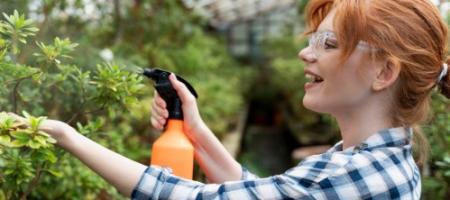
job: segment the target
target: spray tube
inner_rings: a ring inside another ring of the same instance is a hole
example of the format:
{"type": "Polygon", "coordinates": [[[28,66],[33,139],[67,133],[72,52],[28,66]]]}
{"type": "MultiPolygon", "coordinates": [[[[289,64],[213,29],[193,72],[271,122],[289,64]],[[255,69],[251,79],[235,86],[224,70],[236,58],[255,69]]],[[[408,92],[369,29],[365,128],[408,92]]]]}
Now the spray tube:
{"type": "MultiPolygon", "coordinates": [[[[194,149],[188,138],[186,136],[183,131],[183,116],[181,104],[182,104],[180,99],[172,85],[169,79],[170,72],[165,71],[158,69],[144,69],[143,74],[155,82],[154,86],[160,96],[165,100],[169,114],[168,120],[165,126],[165,128],[162,134],[154,143],[152,148],[151,165],[157,165],[163,167],[168,167],[173,170],[173,174],[188,179],[192,179],[193,174],[194,156],[194,149]]],[[[178,80],[184,83],[191,93],[197,98],[197,94],[193,87],[185,80],[177,75],[178,80]]]]}

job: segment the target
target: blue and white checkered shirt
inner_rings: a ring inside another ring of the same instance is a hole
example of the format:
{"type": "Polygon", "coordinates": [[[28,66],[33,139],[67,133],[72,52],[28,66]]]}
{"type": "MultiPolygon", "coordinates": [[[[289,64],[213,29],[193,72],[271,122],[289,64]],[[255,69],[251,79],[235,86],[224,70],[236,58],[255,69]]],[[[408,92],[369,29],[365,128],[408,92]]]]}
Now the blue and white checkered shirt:
{"type": "Polygon", "coordinates": [[[379,199],[420,199],[421,187],[419,170],[413,159],[411,145],[412,129],[400,127],[382,130],[371,136],[358,146],[342,150],[342,141],[323,154],[311,156],[307,158],[294,167],[282,174],[264,178],[260,178],[250,173],[244,168],[242,179],[238,181],[231,181],[220,184],[206,184],[180,178],[171,174],[170,170],[151,166],[146,169],[132,194],[132,199],[241,199],[379,199]]]}

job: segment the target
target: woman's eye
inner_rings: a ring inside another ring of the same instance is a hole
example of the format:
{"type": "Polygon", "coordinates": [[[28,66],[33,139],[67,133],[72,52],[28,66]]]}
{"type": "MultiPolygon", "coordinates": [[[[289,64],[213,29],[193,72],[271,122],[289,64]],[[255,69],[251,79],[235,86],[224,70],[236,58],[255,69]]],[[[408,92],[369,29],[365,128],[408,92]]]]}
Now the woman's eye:
{"type": "Polygon", "coordinates": [[[327,49],[334,49],[338,47],[337,42],[334,40],[330,39],[326,39],[324,44],[324,48],[327,49]]]}

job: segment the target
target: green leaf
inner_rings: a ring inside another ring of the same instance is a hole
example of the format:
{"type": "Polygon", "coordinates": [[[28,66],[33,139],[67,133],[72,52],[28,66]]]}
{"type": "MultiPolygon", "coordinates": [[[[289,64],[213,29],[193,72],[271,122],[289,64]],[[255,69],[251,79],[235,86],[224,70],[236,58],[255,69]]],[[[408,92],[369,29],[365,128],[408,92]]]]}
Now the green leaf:
{"type": "Polygon", "coordinates": [[[443,174],[448,177],[450,176],[450,171],[447,171],[443,174]]]}
{"type": "Polygon", "coordinates": [[[26,118],[30,118],[31,116],[29,113],[24,110],[25,111],[22,111],[23,116],[26,118]]]}
{"type": "Polygon", "coordinates": [[[46,156],[47,160],[52,163],[56,163],[57,159],[57,158],[54,154],[53,152],[49,151],[47,151],[46,156]]]}
{"type": "Polygon", "coordinates": [[[57,140],[53,139],[55,138],[49,137],[48,136],[47,141],[48,143],[55,144],[57,143],[57,140]]]}
{"type": "Polygon", "coordinates": [[[15,138],[19,140],[26,141],[30,139],[31,139],[31,135],[29,131],[25,130],[17,130],[19,131],[15,131],[11,132],[11,135],[15,138]]]}
{"type": "Polygon", "coordinates": [[[22,38],[18,40],[20,41],[20,42],[24,44],[26,44],[27,43],[25,39],[22,38]]]}
{"type": "Polygon", "coordinates": [[[22,141],[16,140],[15,140],[11,142],[9,146],[12,147],[22,147],[26,145],[27,143],[22,141]]]}
{"type": "Polygon", "coordinates": [[[4,171],[3,170],[3,174],[8,175],[14,173],[14,170],[10,169],[8,169],[4,171]]]}
{"type": "Polygon", "coordinates": [[[42,136],[37,136],[32,139],[34,140],[42,145],[46,145],[47,143],[46,138],[42,136]]]}
{"type": "Polygon", "coordinates": [[[38,131],[37,134],[42,135],[48,137],[52,137],[50,135],[45,132],[41,131],[38,131]]]}
{"type": "Polygon", "coordinates": [[[6,135],[1,135],[0,138],[0,144],[5,146],[9,146],[11,144],[11,140],[10,136],[6,135]]]}
{"type": "Polygon", "coordinates": [[[47,172],[48,172],[54,176],[60,178],[64,175],[62,174],[64,173],[56,171],[48,169],[47,172]]]}
{"type": "Polygon", "coordinates": [[[5,113],[0,113],[0,129],[4,130],[8,130],[12,128],[14,124],[15,120],[14,118],[5,113]]]}
{"type": "Polygon", "coordinates": [[[33,149],[39,149],[42,145],[38,142],[33,140],[29,140],[27,146],[28,146],[33,149]]]}

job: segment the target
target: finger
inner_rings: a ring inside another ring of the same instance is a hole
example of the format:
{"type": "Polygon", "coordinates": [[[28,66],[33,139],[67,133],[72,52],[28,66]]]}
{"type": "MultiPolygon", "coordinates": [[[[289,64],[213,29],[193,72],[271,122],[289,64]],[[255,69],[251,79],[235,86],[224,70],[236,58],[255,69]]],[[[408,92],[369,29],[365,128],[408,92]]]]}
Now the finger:
{"type": "Polygon", "coordinates": [[[12,112],[8,112],[7,114],[12,117],[17,121],[20,123],[22,124],[20,125],[28,126],[28,122],[25,118],[18,115],[12,112]]]}
{"type": "Polygon", "coordinates": [[[151,118],[153,118],[158,122],[161,124],[165,124],[166,122],[166,120],[167,118],[157,114],[153,112],[152,111],[151,118]]]}
{"type": "Polygon", "coordinates": [[[27,120],[25,118],[18,115],[12,112],[8,112],[7,114],[17,119],[18,120],[25,120],[23,121],[27,120]]]}
{"type": "Polygon", "coordinates": [[[25,117],[20,116],[15,113],[11,112],[8,112],[8,115],[15,118],[16,120],[21,122],[26,123],[27,121],[27,119],[23,118],[25,117]]]}
{"type": "Polygon", "coordinates": [[[183,104],[191,104],[195,102],[195,98],[187,88],[184,83],[181,82],[177,80],[176,76],[172,73],[171,73],[169,77],[170,80],[173,86],[181,100],[183,104]]]}
{"type": "Polygon", "coordinates": [[[160,116],[166,118],[168,117],[168,113],[167,109],[163,108],[158,105],[157,104],[155,100],[153,100],[152,103],[152,114],[155,114],[160,116]]]}
{"type": "Polygon", "coordinates": [[[163,129],[163,125],[160,124],[157,120],[152,117],[151,119],[151,123],[154,128],[158,130],[162,130],[163,129]]]}
{"type": "Polygon", "coordinates": [[[159,94],[155,89],[154,96],[154,100],[156,103],[158,105],[163,108],[166,108],[166,103],[163,98],[159,95],[159,94]]]}

